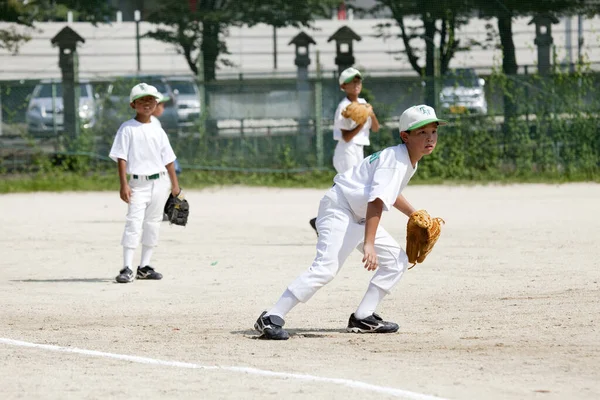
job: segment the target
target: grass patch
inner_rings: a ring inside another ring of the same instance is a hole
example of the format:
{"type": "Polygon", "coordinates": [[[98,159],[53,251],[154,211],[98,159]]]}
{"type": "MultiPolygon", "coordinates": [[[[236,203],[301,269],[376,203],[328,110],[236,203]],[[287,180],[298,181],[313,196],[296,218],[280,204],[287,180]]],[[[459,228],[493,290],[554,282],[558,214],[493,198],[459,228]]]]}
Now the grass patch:
{"type": "MultiPolygon", "coordinates": [[[[214,186],[238,185],[287,188],[325,188],[330,187],[335,173],[331,171],[312,171],[292,174],[278,173],[254,173],[211,171],[184,171],[179,178],[180,184],[184,189],[199,189],[214,186]]],[[[52,192],[79,191],[119,191],[119,181],[116,169],[89,173],[79,173],[64,171],[51,171],[28,174],[13,174],[0,176],[0,193],[12,193],[45,191],[52,192]]]]}
{"type": "MultiPolygon", "coordinates": [[[[320,171],[312,171],[291,174],[279,173],[253,173],[214,171],[189,170],[183,172],[179,178],[181,186],[186,189],[200,189],[208,187],[238,185],[261,187],[294,188],[312,188],[325,189],[331,186],[335,174],[334,170],[320,171]]],[[[62,170],[25,174],[9,174],[0,176],[0,193],[49,192],[82,191],[119,191],[119,182],[116,170],[110,170],[82,173],[70,172],[62,170]]],[[[421,178],[418,171],[409,184],[414,185],[470,185],[536,183],[547,184],[557,184],[573,182],[595,182],[600,183],[600,175],[576,174],[569,175],[553,173],[541,174],[534,174],[527,176],[508,176],[492,179],[461,179],[421,178]]]]}

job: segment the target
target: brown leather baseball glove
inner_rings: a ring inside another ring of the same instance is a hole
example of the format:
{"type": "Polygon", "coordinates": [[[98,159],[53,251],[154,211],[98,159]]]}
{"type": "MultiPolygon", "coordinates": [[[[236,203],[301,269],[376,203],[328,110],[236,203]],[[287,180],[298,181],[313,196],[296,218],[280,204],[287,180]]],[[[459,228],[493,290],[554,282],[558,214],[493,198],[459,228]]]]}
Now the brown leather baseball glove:
{"type": "Polygon", "coordinates": [[[419,210],[412,213],[409,218],[407,225],[407,236],[406,251],[409,262],[413,264],[408,269],[412,268],[418,263],[422,263],[426,257],[432,250],[438,239],[441,233],[441,225],[446,222],[441,218],[433,218],[424,210],[419,210]]]}
{"type": "Polygon", "coordinates": [[[365,103],[353,102],[347,106],[342,112],[342,116],[345,118],[349,118],[358,124],[363,124],[366,122],[370,115],[372,108],[369,104],[365,103]]]}

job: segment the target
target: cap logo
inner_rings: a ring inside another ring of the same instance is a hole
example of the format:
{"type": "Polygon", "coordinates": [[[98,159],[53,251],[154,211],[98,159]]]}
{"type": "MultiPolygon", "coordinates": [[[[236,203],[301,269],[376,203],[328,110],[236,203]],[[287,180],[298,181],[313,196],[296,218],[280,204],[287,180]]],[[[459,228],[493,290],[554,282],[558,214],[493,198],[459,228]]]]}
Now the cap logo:
{"type": "Polygon", "coordinates": [[[425,107],[426,106],[417,107],[419,108],[417,109],[424,115],[431,115],[431,113],[430,109],[425,107]]]}

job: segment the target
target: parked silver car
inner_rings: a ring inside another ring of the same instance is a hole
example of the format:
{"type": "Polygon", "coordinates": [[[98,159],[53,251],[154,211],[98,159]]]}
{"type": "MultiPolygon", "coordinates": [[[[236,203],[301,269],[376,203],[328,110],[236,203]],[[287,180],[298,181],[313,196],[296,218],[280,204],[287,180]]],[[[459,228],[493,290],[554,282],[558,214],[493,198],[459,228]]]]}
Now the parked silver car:
{"type": "MultiPolygon", "coordinates": [[[[40,136],[41,135],[45,136],[64,130],[64,123],[63,87],[62,82],[54,82],[47,80],[41,82],[36,86],[31,94],[25,118],[29,134],[40,136]]],[[[79,86],[80,92],[78,112],[82,128],[90,128],[96,123],[97,98],[90,82],[81,80],[79,86]]]]}
{"type": "Polygon", "coordinates": [[[201,107],[199,95],[199,90],[194,77],[187,77],[175,76],[173,77],[168,77],[167,81],[176,96],[177,102],[177,107],[178,123],[180,127],[192,126],[198,121],[200,114],[201,107]]]}
{"type": "Polygon", "coordinates": [[[484,90],[485,80],[479,77],[473,68],[457,68],[448,71],[444,76],[442,87],[440,94],[440,101],[443,112],[451,114],[471,114],[484,115],[488,113],[488,106],[484,90]]]}

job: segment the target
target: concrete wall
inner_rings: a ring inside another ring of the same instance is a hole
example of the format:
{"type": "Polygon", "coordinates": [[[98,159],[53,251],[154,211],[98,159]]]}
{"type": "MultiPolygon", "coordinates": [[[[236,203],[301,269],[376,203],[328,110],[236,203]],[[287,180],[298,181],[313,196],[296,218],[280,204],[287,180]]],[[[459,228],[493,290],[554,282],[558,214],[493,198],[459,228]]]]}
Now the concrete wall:
{"type": "MultiPolygon", "coordinates": [[[[310,69],[314,73],[316,62],[316,51],[319,50],[322,67],[328,73],[335,71],[335,43],[326,41],[340,26],[348,25],[363,38],[353,46],[357,65],[372,74],[386,75],[391,74],[416,75],[401,52],[403,48],[401,40],[394,36],[399,32],[393,20],[360,19],[351,21],[321,20],[316,21],[314,30],[305,30],[318,43],[310,48],[312,62],[310,69]],[[375,24],[390,23],[389,38],[376,37],[375,24]]],[[[273,31],[271,26],[260,25],[254,27],[231,28],[226,38],[227,45],[231,54],[222,56],[234,63],[233,67],[221,67],[217,73],[219,78],[228,78],[240,73],[247,75],[295,75],[294,47],[287,44],[300,30],[295,28],[278,29],[277,34],[277,48],[278,70],[273,69],[273,31]]],[[[81,77],[105,77],[136,73],[136,54],[135,23],[124,22],[94,27],[87,23],[73,23],[69,25],[87,41],[79,48],[81,77]]],[[[13,79],[31,79],[61,77],[58,65],[58,49],[51,46],[50,39],[66,25],[62,23],[39,23],[31,41],[23,45],[17,56],[0,50],[0,80],[13,79]]],[[[173,46],[147,39],[141,39],[141,73],[160,73],[173,75],[190,74],[190,70],[184,58],[173,46]]],[[[520,18],[515,20],[513,31],[517,50],[517,60],[520,65],[535,65],[537,58],[534,42],[534,25],[527,25],[531,18],[520,18]]],[[[468,52],[461,52],[454,59],[451,66],[472,66],[484,73],[494,66],[499,66],[501,62],[501,51],[493,46],[488,49],[474,49],[468,52]]],[[[592,62],[599,63],[594,66],[600,70],[600,50],[599,46],[600,18],[584,19],[584,52],[592,62]]],[[[495,20],[474,19],[459,32],[458,38],[464,43],[474,40],[483,41],[488,31],[486,25],[491,24],[491,33],[496,32],[495,20]]],[[[565,59],[565,24],[562,20],[558,25],[553,26],[554,42],[560,60],[565,59]]],[[[577,58],[577,18],[573,18],[571,36],[573,60],[577,58]]],[[[154,28],[151,24],[142,22],[139,27],[142,34],[154,28]]],[[[412,20],[409,25],[420,25],[419,20],[412,20]]]]}

